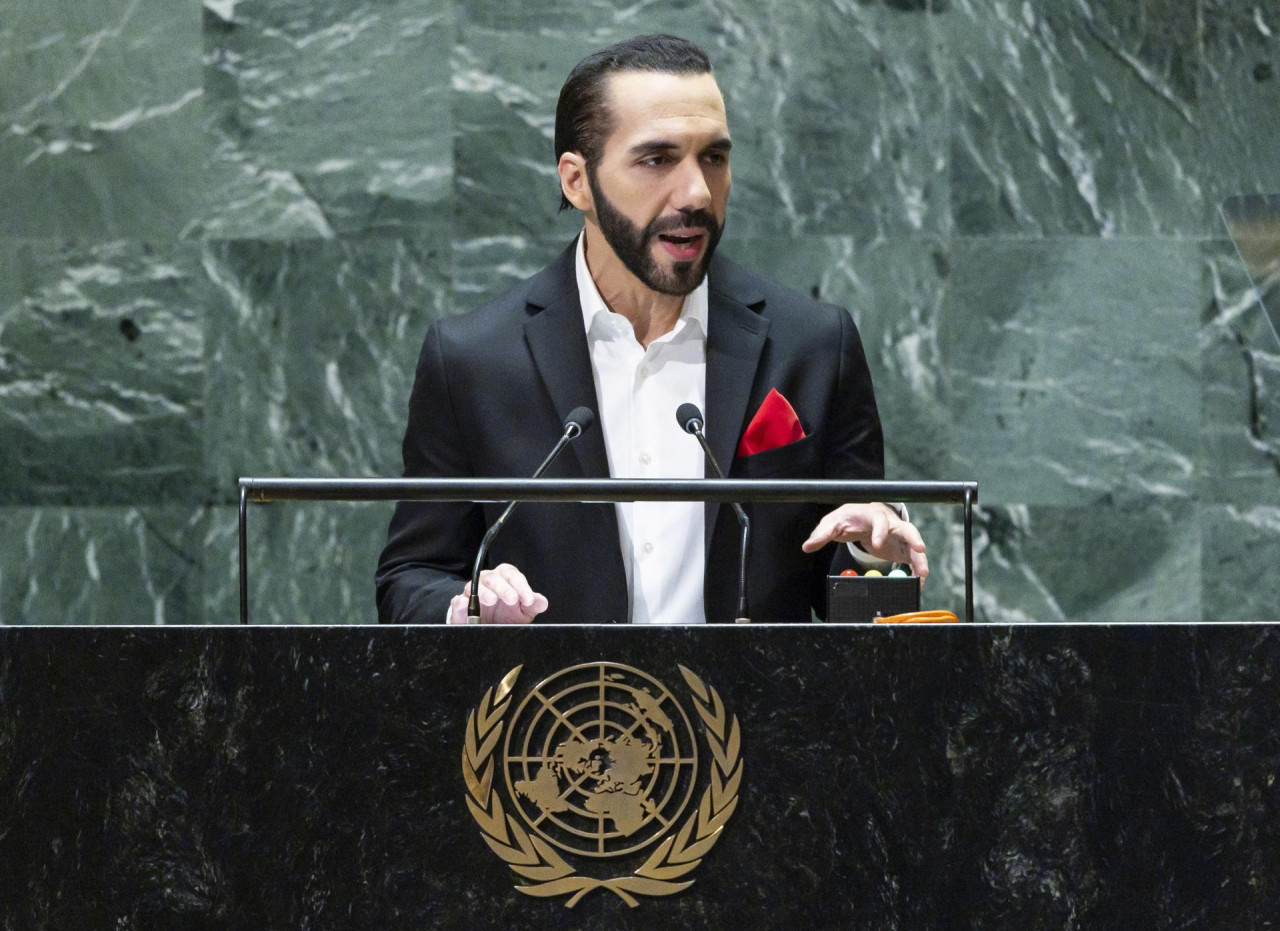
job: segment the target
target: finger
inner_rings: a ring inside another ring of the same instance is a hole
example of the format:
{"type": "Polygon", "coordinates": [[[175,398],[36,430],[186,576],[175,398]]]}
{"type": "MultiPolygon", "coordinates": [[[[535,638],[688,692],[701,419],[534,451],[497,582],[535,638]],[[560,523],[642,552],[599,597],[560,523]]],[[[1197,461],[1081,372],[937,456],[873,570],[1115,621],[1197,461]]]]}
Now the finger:
{"type": "Polygon", "coordinates": [[[833,511],[823,516],[813,530],[808,538],[802,545],[802,551],[808,553],[814,552],[827,545],[831,541],[838,518],[837,512],[833,511]]]}
{"type": "Polygon", "coordinates": [[[523,607],[528,607],[532,604],[535,594],[523,573],[511,564],[504,563],[496,567],[494,571],[500,575],[512,588],[516,593],[519,604],[523,607]]]}
{"type": "Polygon", "coordinates": [[[913,574],[920,578],[922,584],[929,574],[929,569],[927,557],[925,553],[921,551],[912,550],[909,561],[912,569],[913,574]]]}
{"type": "Polygon", "coordinates": [[[890,531],[890,526],[887,514],[878,507],[871,516],[871,529],[869,549],[873,552],[878,553],[883,549],[890,531]]]}
{"type": "Polygon", "coordinates": [[[538,615],[546,611],[549,604],[548,600],[544,595],[534,592],[528,605],[521,604],[520,609],[521,613],[527,621],[531,621],[538,615]]]}
{"type": "Polygon", "coordinates": [[[860,509],[862,505],[842,505],[824,516],[806,541],[802,545],[803,552],[814,552],[834,541],[845,542],[856,540],[864,532],[866,524],[865,516],[860,509]]]}
{"type": "Polygon", "coordinates": [[[918,529],[912,523],[902,521],[896,530],[905,547],[911,552],[922,553],[926,552],[926,545],[918,529]]]}
{"type": "Polygon", "coordinates": [[[515,588],[498,572],[490,570],[481,574],[481,602],[485,604],[495,604],[499,601],[509,606],[513,606],[519,603],[519,596],[515,588]],[[486,590],[491,593],[493,600],[486,601],[484,597],[486,590]]]}
{"type": "Polygon", "coordinates": [[[469,590],[463,594],[457,595],[451,599],[448,620],[448,624],[465,624],[467,620],[467,613],[469,598],[469,590]]]}

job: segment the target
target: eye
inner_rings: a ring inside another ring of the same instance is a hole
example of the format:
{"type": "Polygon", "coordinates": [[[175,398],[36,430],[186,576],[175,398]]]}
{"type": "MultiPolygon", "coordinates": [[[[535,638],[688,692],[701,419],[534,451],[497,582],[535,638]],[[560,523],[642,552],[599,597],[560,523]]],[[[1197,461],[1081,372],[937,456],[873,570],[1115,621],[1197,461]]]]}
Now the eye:
{"type": "Polygon", "coordinates": [[[666,155],[657,154],[648,156],[640,160],[639,164],[648,167],[659,167],[668,163],[669,159],[666,155]]]}
{"type": "Polygon", "coordinates": [[[717,151],[708,153],[703,158],[708,164],[716,166],[722,166],[727,164],[729,160],[727,153],[717,151]]]}

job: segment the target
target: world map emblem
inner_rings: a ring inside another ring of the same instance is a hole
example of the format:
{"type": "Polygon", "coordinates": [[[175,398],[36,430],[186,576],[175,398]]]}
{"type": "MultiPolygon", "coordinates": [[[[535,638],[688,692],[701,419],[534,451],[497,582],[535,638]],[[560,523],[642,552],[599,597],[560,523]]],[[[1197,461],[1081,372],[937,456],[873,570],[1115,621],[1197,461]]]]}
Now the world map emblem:
{"type": "Polygon", "coordinates": [[[678,667],[688,693],[682,697],[645,671],[616,663],[598,662],[568,667],[545,678],[522,696],[515,690],[523,666],[517,666],[486,692],[468,718],[462,760],[468,807],[486,843],[523,881],[516,890],[537,897],[565,896],[570,908],[594,889],[608,890],[635,907],[641,896],[671,895],[694,885],[689,876],[715,844],[736,807],[742,772],[739,721],[728,714],[717,692],[686,667],[678,667]]]}

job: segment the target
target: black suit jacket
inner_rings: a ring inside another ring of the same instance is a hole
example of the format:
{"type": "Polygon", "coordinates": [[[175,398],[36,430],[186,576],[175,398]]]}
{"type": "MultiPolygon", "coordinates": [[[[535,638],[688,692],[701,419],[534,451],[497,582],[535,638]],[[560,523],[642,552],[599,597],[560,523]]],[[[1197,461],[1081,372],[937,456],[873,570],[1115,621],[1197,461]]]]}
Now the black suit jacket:
{"type": "MultiPolygon", "coordinates": [[[[706,363],[706,433],[715,455],[733,478],[883,478],[883,442],[870,376],[855,325],[847,312],[768,282],[717,255],[710,266],[706,363]],[[740,436],[772,387],[780,391],[794,406],[807,436],[796,443],[743,458],[734,458],[740,436]]],[[[575,253],[572,244],[555,262],[505,295],[464,316],[443,319],[430,328],[421,351],[403,446],[406,477],[518,477],[532,474],[562,431],[563,420],[576,405],[599,412],[575,276],[575,253]]],[[[627,593],[614,504],[524,504],[518,507],[491,549],[489,565],[511,562],[549,599],[549,609],[536,620],[547,623],[626,621],[627,593]]],[[[501,505],[401,502],[397,506],[376,574],[379,619],[384,622],[442,622],[451,597],[461,591],[486,526],[500,514],[501,505]]],[[[809,556],[799,548],[829,505],[757,505],[750,506],[753,540],[747,581],[754,621],[808,621],[811,609],[825,611],[825,579],[837,547],[809,556]]],[[[709,622],[730,622],[735,614],[739,531],[731,508],[707,504],[705,607],[709,622]]],[[[604,435],[598,426],[574,441],[547,473],[548,477],[608,477],[604,435]]]]}

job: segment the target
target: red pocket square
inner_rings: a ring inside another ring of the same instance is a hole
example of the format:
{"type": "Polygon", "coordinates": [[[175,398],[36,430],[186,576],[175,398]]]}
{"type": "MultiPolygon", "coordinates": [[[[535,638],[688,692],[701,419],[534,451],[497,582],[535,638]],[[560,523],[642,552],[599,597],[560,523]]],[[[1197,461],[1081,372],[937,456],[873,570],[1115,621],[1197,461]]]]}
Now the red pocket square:
{"type": "Polygon", "coordinates": [[[786,445],[804,438],[805,433],[791,404],[775,389],[771,389],[744,433],[736,452],[737,457],[748,456],[786,445]]]}

